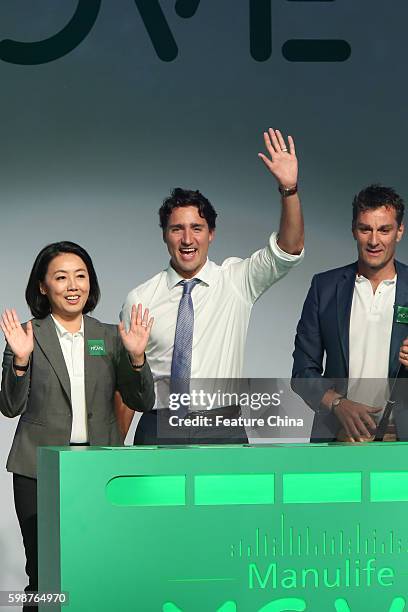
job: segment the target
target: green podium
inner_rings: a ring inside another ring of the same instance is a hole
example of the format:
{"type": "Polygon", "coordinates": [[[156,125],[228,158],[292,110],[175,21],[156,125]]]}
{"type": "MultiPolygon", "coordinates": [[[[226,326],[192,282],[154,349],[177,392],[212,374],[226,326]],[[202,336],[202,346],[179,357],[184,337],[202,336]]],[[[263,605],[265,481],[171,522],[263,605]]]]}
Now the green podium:
{"type": "Polygon", "coordinates": [[[277,612],[284,611],[343,612],[400,612],[408,610],[408,445],[404,443],[369,443],[356,445],[311,445],[140,447],[110,448],[41,448],[39,458],[39,587],[42,592],[69,592],[69,603],[57,609],[79,612],[277,612]]]}

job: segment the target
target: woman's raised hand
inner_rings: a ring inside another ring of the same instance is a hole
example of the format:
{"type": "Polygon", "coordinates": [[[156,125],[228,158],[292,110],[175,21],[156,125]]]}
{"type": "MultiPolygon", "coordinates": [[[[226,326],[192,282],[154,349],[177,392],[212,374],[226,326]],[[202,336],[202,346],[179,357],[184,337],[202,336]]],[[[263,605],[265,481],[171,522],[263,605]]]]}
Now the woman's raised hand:
{"type": "Polygon", "coordinates": [[[142,317],[142,304],[138,304],[137,309],[135,305],[132,306],[131,317],[129,330],[127,332],[122,321],[119,325],[119,332],[124,346],[130,356],[132,363],[138,365],[143,363],[145,350],[149,337],[152,326],[154,321],[153,317],[149,319],[149,310],[145,309],[142,317]]]}
{"type": "Polygon", "coordinates": [[[26,328],[24,329],[21,324],[15,309],[6,309],[1,316],[0,322],[0,326],[5,336],[7,342],[15,356],[15,359],[23,365],[27,364],[34,347],[32,324],[30,321],[26,324],[26,328]]]}

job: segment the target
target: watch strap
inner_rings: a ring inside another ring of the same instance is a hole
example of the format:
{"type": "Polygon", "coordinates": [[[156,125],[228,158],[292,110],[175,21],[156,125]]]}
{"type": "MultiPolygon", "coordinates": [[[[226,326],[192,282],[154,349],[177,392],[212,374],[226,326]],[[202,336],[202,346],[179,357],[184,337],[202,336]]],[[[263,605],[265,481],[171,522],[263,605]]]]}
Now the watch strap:
{"type": "Polygon", "coordinates": [[[17,364],[13,363],[13,368],[15,371],[22,372],[27,372],[29,368],[29,363],[25,366],[15,365],[17,364]]]}
{"type": "Polygon", "coordinates": [[[279,191],[281,194],[283,198],[288,197],[297,193],[298,189],[298,185],[297,184],[291,187],[284,187],[283,185],[279,185],[279,191]]]}

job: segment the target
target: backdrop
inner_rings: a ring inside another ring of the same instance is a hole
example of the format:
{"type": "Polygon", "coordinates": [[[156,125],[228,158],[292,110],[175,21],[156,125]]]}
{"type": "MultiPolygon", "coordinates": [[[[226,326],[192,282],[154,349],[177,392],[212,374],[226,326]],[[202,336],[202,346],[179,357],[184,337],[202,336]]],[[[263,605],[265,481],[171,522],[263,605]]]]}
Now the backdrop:
{"type": "MultiPolygon", "coordinates": [[[[405,139],[407,134],[406,33],[407,5],[405,0],[393,0],[392,7],[383,0],[292,1],[286,0],[130,0],[3,0],[0,7],[1,157],[1,308],[15,306],[23,320],[30,316],[24,302],[25,285],[35,255],[48,242],[65,239],[80,243],[91,253],[99,276],[103,298],[94,315],[106,322],[115,321],[128,291],[167,265],[167,253],[159,231],[157,209],[174,185],[201,190],[213,203],[219,214],[216,238],[210,256],[218,262],[229,256],[246,256],[264,245],[271,230],[277,228],[281,207],[275,182],[256,155],[263,148],[262,131],[270,126],[295,136],[300,166],[300,189],[306,221],[306,257],[303,264],[267,293],[255,307],[248,335],[245,376],[289,377],[295,327],[313,273],[351,262],[356,256],[350,229],[352,196],[371,181],[390,184],[407,197],[405,139]]],[[[0,474],[0,589],[21,589],[25,584],[23,553],[12,501],[11,476],[3,469],[0,474]]],[[[4,466],[17,420],[2,418],[0,429],[0,463],[4,466]]],[[[399,258],[407,261],[407,240],[399,248],[399,258]]]]}

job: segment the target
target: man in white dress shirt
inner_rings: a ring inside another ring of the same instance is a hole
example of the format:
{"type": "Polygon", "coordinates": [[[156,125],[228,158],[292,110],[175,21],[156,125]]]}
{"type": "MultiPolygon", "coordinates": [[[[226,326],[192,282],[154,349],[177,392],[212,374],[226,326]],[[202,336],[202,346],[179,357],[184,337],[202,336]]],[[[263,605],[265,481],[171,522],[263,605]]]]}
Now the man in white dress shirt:
{"type": "MultiPolygon", "coordinates": [[[[148,308],[155,321],[146,351],[156,385],[157,408],[167,407],[173,377],[180,376],[190,379],[237,379],[241,377],[248,324],[253,304],[270,286],[284,276],[303,256],[304,229],[300,202],[297,191],[298,166],[293,138],[288,136],[288,148],[281,133],[270,128],[263,136],[268,155],[258,154],[277,181],[282,201],[282,208],[279,232],[272,234],[267,245],[247,259],[229,258],[220,266],[208,259],[208,249],[215,236],[215,220],[217,215],[212,205],[200,192],[176,188],[164,202],[159,212],[164,241],[170,254],[170,266],[134,289],[128,295],[122,310],[122,319],[128,325],[132,305],[141,303],[148,308]],[[182,295],[189,303],[182,306],[182,295]],[[185,296],[187,284],[192,287],[185,296]]],[[[208,428],[187,427],[183,429],[182,437],[178,436],[178,442],[207,443],[213,441],[230,442],[228,428],[218,428],[216,441],[212,438],[213,422],[207,420],[208,428]]],[[[153,411],[148,417],[142,416],[136,433],[135,444],[151,444],[164,441],[163,436],[157,433],[157,412],[153,411]]],[[[212,407],[211,418],[239,416],[239,406],[218,405],[212,407]]],[[[242,427],[235,431],[235,442],[245,442],[247,437],[242,427]]],[[[190,417],[201,412],[191,408],[190,417]]],[[[159,410],[161,416],[168,412],[159,410]]]]}
{"type": "Polygon", "coordinates": [[[354,442],[373,439],[374,435],[383,440],[408,439],[408,419],[402,402],[395,402],[389,419],[384,418],[384,410],[390,398],[394,402],[404,386],[405,368],[399,366],[404,354],[403,340],[408,334],[408,267],[395,260],[396,245],[401,240],[404,230],[403,220],[404,206],[402,199],[393,189],[379,185],[370,185],[354,197],[352,231],[357,244],[358,259],[356,263],[319,274],[313,278],[297,329],[295,344],[292,386],[316,412],[312,433],[312,441],[327,441],[334,440],[354,442]],[[324,355],[326,360],[323,373],[324,355]]]}

